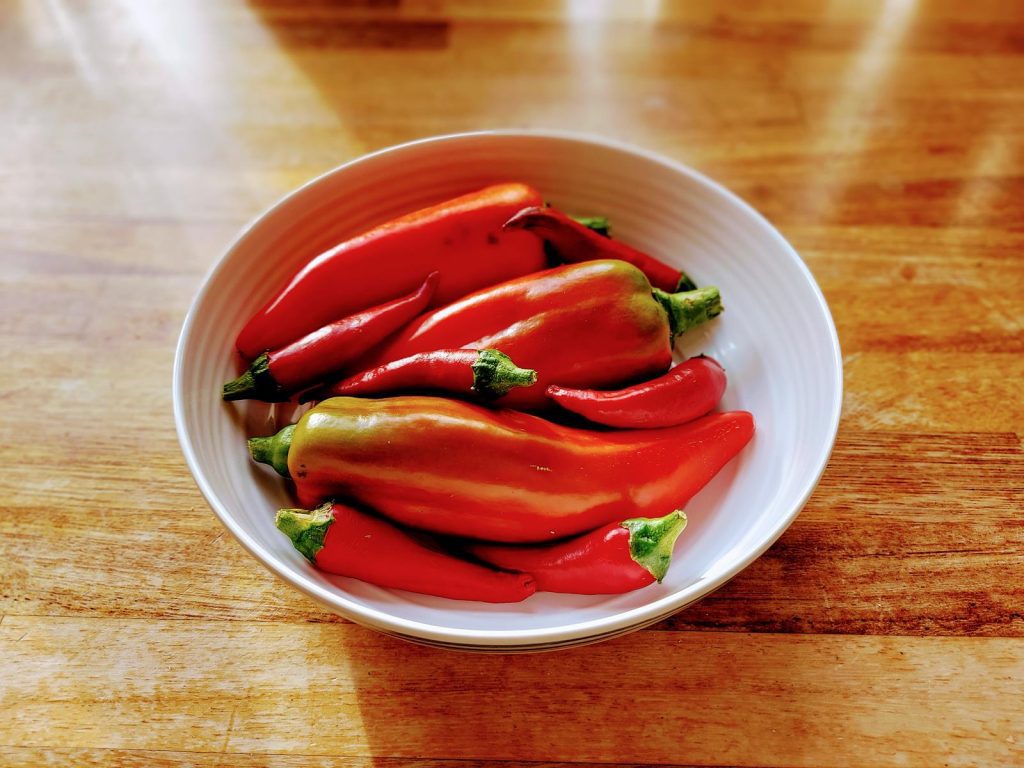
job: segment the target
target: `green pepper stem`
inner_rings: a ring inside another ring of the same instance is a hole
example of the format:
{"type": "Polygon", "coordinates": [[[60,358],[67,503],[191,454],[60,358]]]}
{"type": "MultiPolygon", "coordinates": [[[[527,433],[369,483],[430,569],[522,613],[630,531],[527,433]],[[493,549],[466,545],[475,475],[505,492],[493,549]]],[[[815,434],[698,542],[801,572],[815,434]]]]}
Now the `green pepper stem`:
{"type": "Polygon", "coordinates": [[[247,370],[235,379],[225,384],[222,389],[222,399],[229,401],[245,399],[257,399],[269,402],[277,402],[288,397],[271,372],[269,366],[269,357],[268,353],[263,353],[252,362],[247,370]]]}
{"type": "Polygon", "coordinates": [[[254,398],[257,392],[256,383],[251,367],[235,379],[224,384],[222,390],[222,396],[224,400],[229,401],[254,398]]]}
{"type": "Polygon", "coordinates": [[[315,563],[316,554],[322,549],[327,530],[335,522],[331,503],[326,503],[309,512],[302,509],[281,509],[275,515],[275,525],[279,530],[290,538],[295,548],[311,562],[315,563]]]}
{"type": "Polygon", "coordinates": [[[569,216],[573,220],[596,233],[606,237],[610,237],[610,223],[608,218],[604,216],[569,216]]]}
{"type": "Polygon", "coordinates": [[[473,375],[472,389],[483,397],[492,398],[502,397],[515,387],[530,386],[537,382],[537,374],[535,370],[518,368],[509,356],[495,349],[484,349],[479,352],[476,361],[471,364],[473,375]]]}
{"type": "Polygon", "coordinates": [[[253,460],[270,465],[281,475],[286,478],[290,477],[288,466],[288,455],[296,425],[288,425],[274,435],[265,437],[255,437],[248,440],[248,450],[253,460]]]}
{"type": "Polygon", "coordinates": [[[686,528],[687,518],[683,511],[677,510],[661,518],[636,518],[623,521],[621,525],[629,531],[629,548],[632,559],[649,572],[660,584],[666,574],[670,564],[675,543],[679,535],[686,528]]]}
{"type": "Polygon", "coordinates": [[[674,293],[669,293],[657,288],[652,288],[653,297],[660,302],[668,313],[670,330],[672,341],[684,332],[717,316],[723,311],[719,289],[712,285],[698,289],[674,293]]]}

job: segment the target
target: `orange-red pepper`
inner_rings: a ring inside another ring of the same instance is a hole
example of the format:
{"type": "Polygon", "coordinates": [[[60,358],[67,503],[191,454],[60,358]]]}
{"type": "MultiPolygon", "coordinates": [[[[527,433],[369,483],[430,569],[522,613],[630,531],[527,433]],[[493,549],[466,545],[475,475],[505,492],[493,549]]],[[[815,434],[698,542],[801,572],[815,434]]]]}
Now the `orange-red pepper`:
{"type": "Polygon", "coordinates": [[[344,242],[316,257],[291,277],[284,287],[246,323],[236,340],[237,349],[245,359],[252,360],[265,351],[278,348],[330,322],[414,290],[432,271],[440,271],[440,281],[432,302],[439,307],[480,288],[546,267],[542,244],[526,233],[503,231],[502,224],[522,207],[541,204],[540,194],[524,183],[497,184],[398,218],[344,242]]]}
{"type": "Polygon", "coordinates": [[[365,505],[402,524],[446,534],[504,542],[542,542],[577,534],[604,524],[633,517],[659,517],[686,504],[750,439],[754,430],[753,416],[745,412],[716,413],[675,428],[598,432],[554,424],[539,417],[511,410],[494,411],[474,404],[442,398],[407,396],[375,400],[339,397],[323,401],[277,435],[249,440],[251,456],[293,479],[300,504],[309,508],[327,499],[346,498],[365,505]]]}
{"type": "MultiPolygon", "coordinates": [[[[674,336],[717,315],[721,310],[720,292],[713,287],[672,294],[653,288],[638,268],[620,260],[599,260],[553,268],[487,288],[419,317],[355,365],[366,370],[424,352],[453,348],[496,349],[508,355],[519,366],[537,371],[537,384],[514,388],[496,402],[510,408],[537,409],[551,406],[545,391],[549,385],[594,388],[618,386],[665,373],[671,363],[674,336]]],[[[339,390],[327,389],[327,394],[340,394],[339,390]]]]}

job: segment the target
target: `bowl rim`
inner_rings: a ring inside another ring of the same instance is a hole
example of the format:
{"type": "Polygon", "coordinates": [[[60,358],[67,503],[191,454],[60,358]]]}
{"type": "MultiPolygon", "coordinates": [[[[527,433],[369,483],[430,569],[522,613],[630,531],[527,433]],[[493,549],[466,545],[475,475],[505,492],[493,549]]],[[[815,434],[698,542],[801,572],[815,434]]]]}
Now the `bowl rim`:
{"type": "Polygon", "coordinates": [[[628,631],[632,627],[658,620],[694,603],[718,589],[757,559],[781,536],[805,506],[824,473],[837,439],[843,396],[843,371],[841,350],[836,327],[824,295],[803,259],[767,218],[733,192],[703,174],[669,157],[619,140],[593,134],[557,129],[495,129],[430,136],[369,152],[324,172],[284,195],[244,225],[203,278],[186,315],[178,340],[174,360],[172,394],[175,425],[180,447],[196,485],[222,524],[257,561],[285,582],[333,612],[355,622],[392,634],[462,646],[467,648],[551,644],[628,631]],[[289,568],[245,531],[219,499],[198,461],[185,422],[184,353],[198,311],[214,279],[225,266],[228,259],[257,224],[314,185],[361,164],[426,144],[441,144],[485,137],[501,137],[511,139],[547,139],[598,146],[661,165],[686,177],[713,194],[717,194],[764,225],[770,239],[795,263],[811,290],[818,309],[825,320],[831,343],[832,373],[836,383],[829,414],[827,450],[823,451],[814,472],[804,481],[796,502],[755,547],[715,578],[698,581],[674,593],[629,610],[604,617],[555,627],[526,629],[461,629],[396,617],[384,611],[362,605],[333,590],[314,583],[289,568]]]}

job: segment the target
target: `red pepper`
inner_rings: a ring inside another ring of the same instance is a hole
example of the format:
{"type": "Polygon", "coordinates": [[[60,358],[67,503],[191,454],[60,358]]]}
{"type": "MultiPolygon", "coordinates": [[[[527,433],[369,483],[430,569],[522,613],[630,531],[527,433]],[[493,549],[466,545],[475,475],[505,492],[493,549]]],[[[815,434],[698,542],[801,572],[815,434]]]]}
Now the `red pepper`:
{"type": "Polygon", "coordinates": [[[554,268],[487,288],[416,319],[358,363],[356,369],[365,370],[423,352],[452,348],[497,349],[512,358],[519,366],[538,371],[536,385],[516,388],[502,398],[502,406],[520,409],[537,409],[551,406],[544,390],[553,384],[569,387],[611,387],[662,374],[671,366],[673,336],[715,316],[721,311],[719,291],[712,287],[673,295],[653,288],[639,269],[621,260],[600,260],[554,268]]]}
{"type": "Polygon", "coordinates": [[[519,411],[497,410],[448,398],[406,396],[374,400],[338,397],[323,401],[276,435],[248,441],[251,456],[293,479],[300,505],[310,507],[328,499],[350,498],[399,523],[440,533],[492,541],[534,542],[555,540],[628,518],[660,516],[685,505],[750,439],[755,428],[749,412],[714,413],[685,425],[661,429],[600,432],[563,426],[519,411]]]}
{"type": "Polygon", "coordinates": [[[426,546],[398,527],[346,505],[327,503],[310,512],[299,509],[283,509],[278,512],[275,521],[277,528],[287,535],[306,558],[326,572],[358,579],[376,585],[446,598],[497,603],[519,602],[535,592],[535,580],[527,574],[498,571],[454,557],[426,546]]]}
{"type": "Polygon", "coordinates": [[[485,286],[542,269],[546,264],[542,244],[526,234],[502,231],[502,224],[520,208],[540,204],[540,193],[524,184],[512,183],[491,186],[470,194],[403,216],[340,244],[311,260],[245,325],[235,343],[243,357],[250,361],[265,351],[278,348],[339,317],[349,315],[413,290],[431,270],[441,272],[441,280],[432,301],[437,307],[485,286]]]}
{"type": "Polygon", "coordinates": [[[567,541],[550,545],[526,546],[482,544],[466,547],[470,553],[483,561],[504,569],[529,573],[535,578],[538,591],[580,594],[618,594],[641,588],[655,582],[661,583],[670,565],[674,544],[687,522],[685,514],[677,509],[660,519],[638,518],[611,524],[567,541]]]}
{"type": "Polygon", "coordinates": [[[711,411],[718,403],[726,387],[726,375],[721,366],[711,357],[698,356],[681,363],[662,376],[624,389],[607,391],[549,386],[546,394],[561,406],[596,423],[621,428],[647,428],[671,426],[688,422],[711,411]]]}
{"type": "Polygon", "coordinates": [[[401,298],[339,320],[310,333],[286,346],[260,355],[243,374],[223,387],[224,400],[236,400],[252,398],[270,402],[286,400],[291,394],[318,383],[340,370],[406,324],[426,308],[437,287],[440,274],[433,271],[416,291],[401,298]]]}
{"type": "Polygon", "coordinates": [[[351,377],[313,394],[309,399],[319,399],[339,395],[362,396],[413,390],[428,390],[475,396],[493,400],[501,398],[514,388],[534,385],[537,380],[537,371],[520,368],[506,355],[496,350],[453,349],[425,352],[395,361],[351,377]]]}
{"type": "Polygon", "coordinates": [[[691,290],[697,286],[682,271],[667,265],[653,257],[620,241],[614,240],[597,232],[554,208],[537,206],[522,210],[505,223],[505,230],[529,230],[551,246],[562,261],[576,263],[598,259],[619,259],[634,265],[643,271],[653,286],[669,292],[691,290]]]}

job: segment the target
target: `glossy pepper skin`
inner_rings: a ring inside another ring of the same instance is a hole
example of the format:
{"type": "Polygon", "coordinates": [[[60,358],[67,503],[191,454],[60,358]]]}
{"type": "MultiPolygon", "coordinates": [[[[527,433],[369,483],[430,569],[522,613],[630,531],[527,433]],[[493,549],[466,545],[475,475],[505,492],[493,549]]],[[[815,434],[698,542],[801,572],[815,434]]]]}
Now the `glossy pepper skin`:
{"type": "Polygon", "coordinates": [[[453,349],[425,352],[383,365],[348,378],[312,395],[311,400],[341,395],[362,396],[413,390],[430,390],[490,400],[500,399],[514,388],[533,385],[537,380],[537,371],[519,368],[510,357],[496,350],[453,349]]]}
{"type": "Polygon", "coordinates": [[[547,395],[562,407],[599,424],[621,428],[650,428],[671,426],[685,423],[708,413],[717,405],[726,388],[726,374],[720,365],[710,357],[698,356],[687,360],[674,367],[664,375],[624,389],[605,391],[567,388],[553,385],[547,388],[547,395]]]}
{"type": "Polygon", "coordinates": [[[502,231],[502,224],[521,207],[539,204],[540,194],[522,183],[497,184],[401,217],[344,242],[312,259],[245,325],[236,340],[237,350],[249,361],[268,350],[278,348],[334,320],[352,314],[414,290],[431,271],[442,274],[432,304],[441,306],[480,288],[546,267],[542,244],[528,234],[502,231]]]}
{"type": "Polygon", "coordinates": [[[241,376],[224,385],[222,395],[225,400],[256,399],[271,402],[286,400],[294,393],[320,382],[339,371],[406,324],[426,308],[437,288],[439,273],[433,271],[417,290],[403,297],[341,319],[308,334],[286,346],[260,355],[241,376]]]}
{"type": "Polygon", "coordinates": [[[398,527],[347,505],[327,503],[310,512],[300,509],[283,509],[276,514],[275,525],[291,539],[298,551],[319,568],[330,573],[359,579],[376,585],[446,598],[497,603],[520,602],[535,592],[535,580],[528,574],[497,571],[427,547],[398,527]]]}
{"type": "Polygon", "coordinates": [[[653,288],[640,270],[624,261],[600,260],[554,268],[484,289],[451,304],[421,316],[367,356],[357,367],[366,370],[419,353],[451,348],[496,349],[511,357],[520,367],[537,370],[537,384],[515,388],[499,401],[504,407],[522,409],[541,409],[551,406],[545,391],[549,385],[595,388],[617,386],[664,373],[671,365],[674,336],[718,314],[722,310],[718,290],[712,287],[671,295],[653,288]]]}
{"type": "Polygon", "coordinates": [[[610,524],[564,542],[537,546],[478,544],[467,547],[470,553],[481,560],[501,568],[529,573],[535,578],[538,591],[580,594],[617,594],[632,591],[663,580],[670,564],[675,541],[686,526],[687,519],[683,512],[676,510],[661,518],[637,518],[610,524]]]}
{"type": "Polygon", "coordinates": [[[552,207],[531,207],[520,211],[505,223],[505,230],[522,230],[532,232],[552,247],[559,258],[564,262],[575,263],[598,259],[619,259],[635,265],[647,276],[653,286],[668,292],[691,290],[697,286],[681,270],[674,268],[635,248],[607,236],[607,227],[604,234],[552,207]]]}
{"type": "Polygon", "coordinates": [[[745,412],[716,413],[682,426],[655,430],[598,432],[559,425],[529,414],[441,398],[406,396],[376,400],[342,397],[325,400],[303,415],[295,427],[285,427],[278,435],[249,440],[250,455],[293,479],[300,504],[309,508],[327,499],[347,498],[368,506],[397,523],[445,534],[503,542],[543,542],[577,534],[608,523],[634,517],[658,517],[684,505],[750,440],[754,429],[752,416],[745,412]]]}

